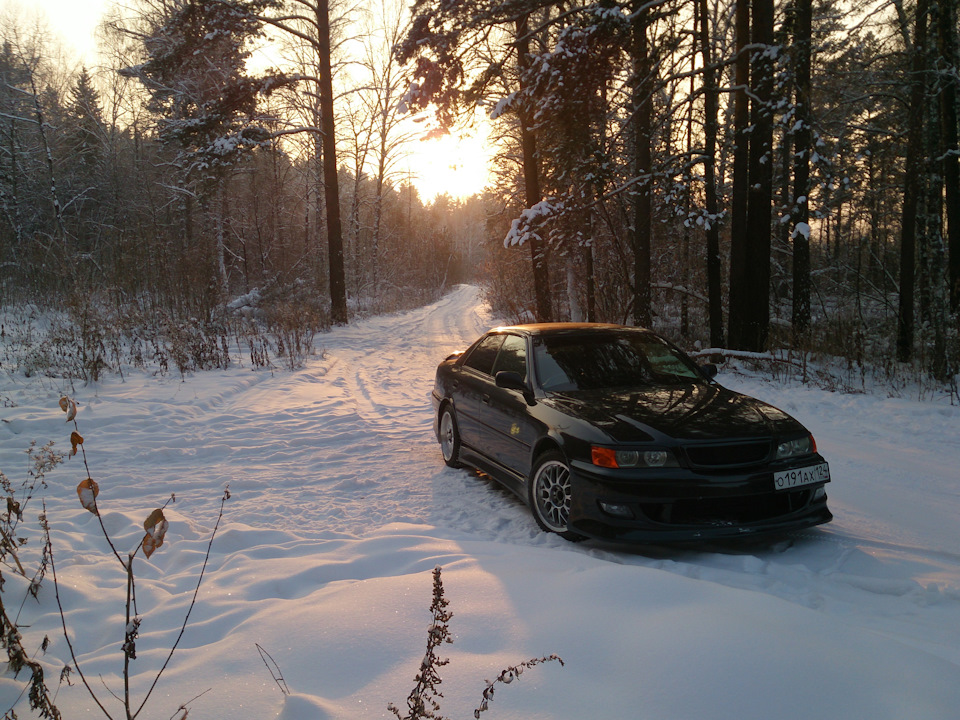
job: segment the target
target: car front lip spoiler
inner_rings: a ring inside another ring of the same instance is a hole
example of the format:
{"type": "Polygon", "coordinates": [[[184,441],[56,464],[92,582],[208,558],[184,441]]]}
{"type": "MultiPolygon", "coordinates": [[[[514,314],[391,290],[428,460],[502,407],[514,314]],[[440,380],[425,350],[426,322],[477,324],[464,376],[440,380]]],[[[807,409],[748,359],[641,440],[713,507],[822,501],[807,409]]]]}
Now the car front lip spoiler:
{"type": "Polygon", "coordinates": [[[574,532],[592,539],[619,543],[646,544],[752,537],[784,533],[805,529],[831,521],[834,517],[824,503],[794,515],[743,524],[725,523],[694,525],[666,525],[651,523],[647,525],[630,527],[610,525],[588,518],[571,521],[567,527],[574,532]]]}
{"type": "MultiPolygon", "coordinates": [[[[646,502],[656,503],[715,497],[719,500],[737,492],[747,495],[763,495],[758,486],[772,481],[769,466],[759,472],[739,474],[724,479],[704,477],[694,474],[669,480],[653,480],[645,488],[642,480],[614,481],[605,471],[602,475],[588,470],[583,463],[573,462],[571,475],[575,499],[568,527],[571,531],[596,540],[632,543],[679,542],[764,535],[796,531],[829,522],[833,518],[824,498],[792,512],[768,518],[739,522],[722,520],[699,522],[695,524],[658,522],[647,517],[621,518],[608,515],[599,508],[599,501],[634,505],[646,502]]],[[[809,486],[811,491],[822,485],[809,486]]]]}

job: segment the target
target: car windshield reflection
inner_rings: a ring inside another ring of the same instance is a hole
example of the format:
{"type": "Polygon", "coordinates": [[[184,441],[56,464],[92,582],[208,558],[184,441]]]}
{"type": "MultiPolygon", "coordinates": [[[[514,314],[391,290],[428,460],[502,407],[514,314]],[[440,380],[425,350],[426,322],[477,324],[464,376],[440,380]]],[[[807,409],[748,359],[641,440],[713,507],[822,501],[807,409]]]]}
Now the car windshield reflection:
{"type": "Polygon", "coordinates": [[[659,338],[632,333],[628,335],[611,334],[588,337],[554,337],[538,338],[533,349],[540,386],[544,391],[561,393],[578,391],[607,390],[686,384],[703,380],[696,368],[659,338]]]}

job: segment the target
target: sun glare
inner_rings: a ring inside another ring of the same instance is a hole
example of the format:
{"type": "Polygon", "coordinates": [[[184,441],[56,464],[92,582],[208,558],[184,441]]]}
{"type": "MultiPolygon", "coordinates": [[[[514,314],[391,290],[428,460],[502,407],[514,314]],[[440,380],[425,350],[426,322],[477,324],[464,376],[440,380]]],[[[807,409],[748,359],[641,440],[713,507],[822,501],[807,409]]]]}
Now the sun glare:
{"type": "Polygon", "coordinates": [[[424,202],[432,202],[437,196],[445,193],[453,198],[460,199],[482,192],[488,182],[489,172],[490,149],[486,133],[480,129],[466,132],[456,132],[435,138],[412,141],[408,147],[406,163],[413,184],[424,202]]]}
{"type": "MultiPolygon", "coordinates": [[[[426,139],[413,139],[406,143],[401,151],[406,154],[397,166],[419,193],[423,202],[431,202],[439,195],[446,194],[455,199],[462,199],[483,191],[490,177],[489,166],[492,153],[487,123],[479,111],[473,127],[426,139]]],[[[94,60],[96,51],[94,39],[95,28],[109,0],[39,0],[39,9],[46,15],[54,29],[78,54],[88,65],[94,60]]],[[[408,128],[415,135],[426,136],[430,134],[426,129],[411,118],[408,128]]],[[[269,64],[277,64],[272,57],[269,64]]]]}
{"type": "Polygon", "coordinates": [[[84,62],[88,64],[95,62],[96,51],[95,31],[107,6],[107,0],[40,0],[37,4],[21,0],[21,6],[40,10],[52,28],[77,56],[84,62]]]}

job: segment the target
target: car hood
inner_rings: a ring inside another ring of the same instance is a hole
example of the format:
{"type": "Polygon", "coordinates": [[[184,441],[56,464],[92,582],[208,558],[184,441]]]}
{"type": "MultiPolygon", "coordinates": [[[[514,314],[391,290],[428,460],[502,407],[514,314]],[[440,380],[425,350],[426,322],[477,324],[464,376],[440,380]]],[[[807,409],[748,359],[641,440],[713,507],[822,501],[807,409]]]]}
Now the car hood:
{"type": "Polygon", "coordinates": [[[702,440],[764,437],[805,432],[803,426],[789,415],[766,403],[715,384],[689,383],[681,385],[660,386],[616,392],[582,391],[550,394],[546,401],[560,411],[596,427],[618,442],[642,442],[661,441],[666,437],[681,440],[702,440]]]}

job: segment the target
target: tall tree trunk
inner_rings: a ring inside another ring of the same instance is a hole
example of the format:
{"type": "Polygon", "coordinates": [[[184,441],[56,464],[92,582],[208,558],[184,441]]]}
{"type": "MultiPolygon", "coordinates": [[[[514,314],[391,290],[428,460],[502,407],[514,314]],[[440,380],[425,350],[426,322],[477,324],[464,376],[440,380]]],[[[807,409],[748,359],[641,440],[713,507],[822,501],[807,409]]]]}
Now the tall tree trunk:
{"type": "Polygon", "coordinates": [[[633,65],[633,136],[636,185],[634,190],[633,221],[632,229],[634,258],[633,321],[636,325],[647,327],[651,326],[651,243],[652,207],[651,203],[652,171],[651,135],[652,131],[652,69],[650,61],[647,33],[648,11],[644,0],[635,0],[631,50],[633,65]]]}
{"type": "Polygon", "coordinates": [[[348,253],[352,262],[352,272],[355,300],[358,308],[362,310],[363,262],[361,236],[362,232],[361,219],[361,185],[364,178],[361,162],[357,162],[354,169],[354,176],[351,195],[349,214],[349,249],[348,253]]]}
{"type": "Polygon", "coordinates": [[[699,13],[699,42],[704,70],[703,76],[704,94],[704,175],[706,210],[708,221],[706,228],[707,274],[709,309],[710,342],[712,347],[719,348],[723,346],[722,286],[719,229],[716,175],[716,138],[718,131],[718,114],[719,98],[710,44],[709,18],[707,0],[698,0],[696,7],[699,13]]]}
{"type": "MultiPolygon", "coordinates": [[[[526,205],[529,209],[542,200],[535,133],[532,129],[528,110],[522,107],[518,113],[520,128],[526,205]]],[[[537,321],[546,322],[554,320],[550,286],[547,249],[540,239],[534,233],[529,241],[533,271],[537,321]]],[[[530,48],[528,18],[525,14],[516,21],[517,62],[520,79],[521,92],[524,88],[525,74],[529,67],[530,48]]]]}
{"type": "Polygon", "coordinates": [[[811,318],[811,285],[809,212],[810,164],[812,145],[812,115],[810,99],[812,34],[812,0],[796,0],[795,39],[796,116],[799,127],[795,134],[794,181],[794,203],[792,212],[793,272],[793,296],[792,321],[794,333],[800,336],[808,330],[811,318]]]}
{"type": "Polygon", "coordinates": [[[575,246],[566,255],[565,261],[566,271],[566,286],[569,309],[569,320],[572,322],[583,322],[584,318],[584,314],[579,299],[579,290],[577,281],[578,271],[581,267],[576,256],[579,246],[575,246]]]}
{"type": "Polygon", "coordinates": [[[769,324],[770,265],[771,241],[773,156],[772,149],[773,127],[773,59],[765,49],[774,45],[774,0],[754,0],[752,7],[751,38],[754,45],[759,46],[753,53],[751,65],[751,85],[752,89],[751,116],[752,129],[749,156],[749,183],[747,225],[748,252],[746,261],[749,280],[747,287],[748,297],[742,342],[743,349],[760,353],[766,346],[769,324]]]}
{"type": "Polygon", "coordinates": [[[897,356],[900,361],[907,362],[912,359],[914,336],[915,266],[917,221],[923,144],[923,105],[925,90],[924,54],[927,42],[928,0],[918,0],[915,21],[915,36],[912,50],[910,96],[904,182],[904,194],[901,223],[900,284],[897,343],[897,356]]]}
{"type": "MultiPolygon", "coordinates": [[[[323,137],[314,133],[312,137],[313,143],[313,158],[311,175],[314,212],[313,236],[310,250],[314,256],[314,265],[316,284],[319,293],[324,287],[329,295],[329,282],[330,278],[329,265],[327,261],[328,253],[323,252],[323,238],[327,233],[327,226],[324,208],[325,187],[324,182],[324,164],[323,137]]],[[[315,118],[317,126],[322,126],[322,117],[317,108],[317,114],[315,118]]]]}
{"type": "Polygon", "coordinates": [[[956,74],[960,61],[957,50],[957,13],[956,0],[939,0],[940,8],[938,23],[938,44],[939,54],[948,68],[952,68],[954,72],[941,74],[942,88],[940,98],[941,128],[943,145],[943,169],[947,226],[947,240],[949,260],[948,278],[950,293],[950,307],[953,312],[960,312],[960,144],[958,140],[958,101],[960,80],[956,74]]]}
{"type": "Polygon", "coordinates": [[[386,175],[386,151],[385,142],[381,142],[381,147],[374,203],[374,214],[371,255],[370,260],[372,267],[372,282],[374,294],[378,296],[379,292],[380,270],[380,256],[382,225],[386,175]]]}
{"type": "Polygon", "coordinates": [[[583,246],[582,252],[584,265],[586,273],[586,320],[589,322],[596,322],[596,283],[593,250],[592,243],[588,243],[583,246]]]}
{"type": "Polygon", "coordinates": [[[328,244],[331,311],[331,321],[340,326],[348,322],[342,229],[341,222],[334,111],[331,70],[331,49],[329,19],[329,0],[318,0],[316,17],[317,21],[319,55],[321,76],[320,83],[321,130],[323,135],[323,171],[328,244]]]}
{"type": "Polygon", "coordinates": [[[216,242],[216,250],[217,276],[219,283],[220,302],[225,302],[229,292],[229,285],[226,261],[225,224],[226,208],[226,178],[221,174],[217,180],[214,218],[216,242]]]}
{"type": "Polygon", "coordinates": [[[750,115],[749,100],[747,93],[750,81],[750,58],[747,50],[750,40],[750,9],[749,0],[736,0],[736,14],[735,18],[736,40],[735,84],[734,99],[734,133],[733,182],[731,216],[731,247],[730,251],[728,341],[730,348],[745,349],[745,326],[749,302],[748,285],[750,281],[747,268],[748,250],[747,217],[749,178],[750,115]]]}

